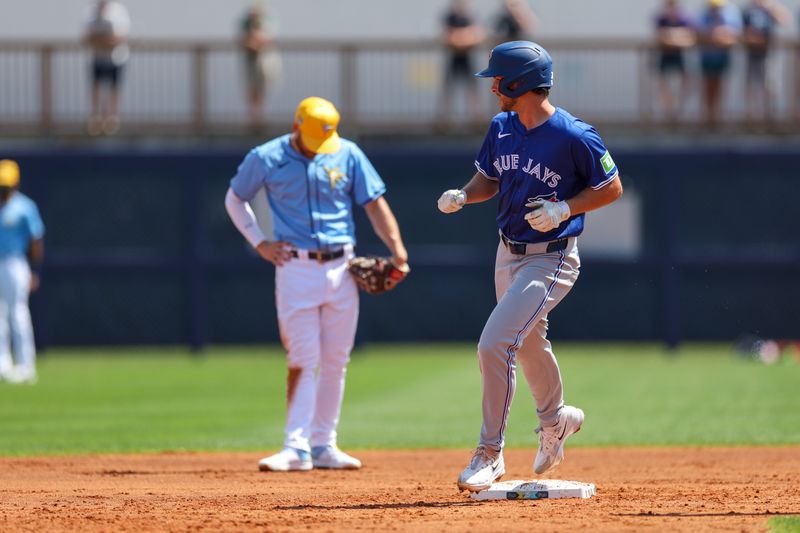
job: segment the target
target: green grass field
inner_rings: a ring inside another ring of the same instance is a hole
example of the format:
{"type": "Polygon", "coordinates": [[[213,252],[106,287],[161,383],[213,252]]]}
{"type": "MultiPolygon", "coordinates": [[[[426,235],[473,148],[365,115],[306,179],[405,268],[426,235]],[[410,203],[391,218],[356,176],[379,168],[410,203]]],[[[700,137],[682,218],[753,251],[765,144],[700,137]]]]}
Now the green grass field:
{"type": "MultiPolygon", "coordinates": [[[[280,347],[214,348],[199,357],[177,349],[50,350],[40,361],[37,386],[0,384],[0,455],[20,455],[177,450],[270,450],[280,447],[284,417],[285,361],[280,347]]],[[[734,356],[727,345],[694,345],[670,355],[657,346],[613,344],[560,344],[557,353],[565,382],[566,400],[585,409],[588,418],[581,433],[569,442],[573,446],[746,444],[800,444],[800,364],[788,357],[771,367],[734,356]]],[[[473,447],[480,428],[480,379],[473,345],[370,345],[355,352],[350,366],[340,432],[340,445],[349,448],[473,447]]],[[[535,409],[522,373],[518,371],[518,386],[507,433],[508,447],[534,447],[535,409]]]]}
{"type": "Polygon", "coordinates": [[[772,533],[795,533],[800,532],[800,516],[785,516],[783,517],[779,517],[771,518],[768,522],[768,526],[772,533]]]}

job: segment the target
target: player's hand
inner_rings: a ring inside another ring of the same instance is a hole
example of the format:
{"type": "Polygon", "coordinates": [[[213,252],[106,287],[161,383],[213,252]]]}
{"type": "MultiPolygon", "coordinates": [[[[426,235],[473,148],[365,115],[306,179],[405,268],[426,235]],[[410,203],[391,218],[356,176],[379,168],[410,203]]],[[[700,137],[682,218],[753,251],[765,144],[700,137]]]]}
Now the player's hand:
{"type": "Polygon", "coordinates": [[[525,215],[525,218],[533,229],[542,233],[550,231],[558,227],[561,223],[569,218],[571,214],[569,206],[565,201],[557,202],[550,202],[542,200],[535,200],[525,205],[533,210],[525,215]]]}
{"type": "Polygon", "coordinates": [[[407,251],[403,248],[391,256],[390,261],[393,265],[403,271],[406,267],[408,262],[408,256],[407,251]]]}
{"type": "Polygon", "coordinates": [[[466,203],[466,193],[462,190],[454,189],[445,191],[438,200],[438,209],[442,212],[447,214],[459,211],[466,203]]]}
{"type": "Polygon", "coordinates": [[[263,241],[257,245],[256,250],[261,257],[265,260],[272,263],[276,266],[281,266],[291,259],[290,247],[289,243],[282,241],[263,241]]]}

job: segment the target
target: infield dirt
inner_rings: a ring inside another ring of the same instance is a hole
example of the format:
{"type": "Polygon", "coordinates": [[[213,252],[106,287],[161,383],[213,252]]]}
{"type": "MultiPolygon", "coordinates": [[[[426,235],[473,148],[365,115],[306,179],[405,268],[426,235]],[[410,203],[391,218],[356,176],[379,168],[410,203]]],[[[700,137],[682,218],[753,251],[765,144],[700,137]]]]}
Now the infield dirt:
{"type": "MultiPolygon", "coordinates": [[[[259,453],[180,453],[22,458],[0,458],[0,531],[350,531],[354,530],[445,531],[764,531],[769,518],[776,515],[800,515],[800,446],[787,447],[567,449],[567,461],[550,477],[596,483],[598,494],[589,500],[558,500],[475,502],[456,490],[455,479],[471,456],[469,450],[366,451],[355,453],[365,463],[363,470],[347,472],[259,473],[256,466],[259,453]]],[[[506,450],[507,479],[531,479],[532,450],[506,450]]]]}

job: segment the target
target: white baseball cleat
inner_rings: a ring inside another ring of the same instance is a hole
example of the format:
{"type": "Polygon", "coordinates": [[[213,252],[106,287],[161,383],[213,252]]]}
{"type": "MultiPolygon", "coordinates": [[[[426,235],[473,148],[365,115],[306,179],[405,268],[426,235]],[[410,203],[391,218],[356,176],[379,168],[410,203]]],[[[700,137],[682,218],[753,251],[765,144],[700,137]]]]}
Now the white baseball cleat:
{"type": "Polygon", "coordinates": [[[274,471],[278,472],[295,471],[310,471],[313,467],[310,454],[308,451],[301,450],[289,447],[285,447],[279,452],[271,456],[261,459],[258,464],[260,471],[274,471]]]}
{"type": "Polygon", "coordinates": [[[312,447],[311,458],[314,467],[322,469],[338,469],[349,470],[360,469],[362,465],[361,461],[343,452],[334,445],[312,447]]]}
{"type": "Polygon", "coordinates": [[[7,370],[3,373],[1,379],[13,384],[36,384],[38,379],[37,373],[35,368],[18,367],[7,370]]]}
{"type": "Polygon", "coordinates": [[[539,446],[534,464],[534,471],[538,474],[543,474],[555,468],[564,458],[564,446],[567,438],[580,430],[585,417],[581,409],[571,406],[563,406],[560,412],[557,424],[549,428],[537,428],[536,431],[539,435],[539,446]]]}
{"type": "Polygon", "coordinates": [[[483,446],[479,446],[474,453],[469,466],[460,474],[457,484],[460,489],[474,492],[478,492],[489,488],[493,482],[499,479],[505,474],[504,462],[502,451],[498,452],[487,448],[483,446]]]}

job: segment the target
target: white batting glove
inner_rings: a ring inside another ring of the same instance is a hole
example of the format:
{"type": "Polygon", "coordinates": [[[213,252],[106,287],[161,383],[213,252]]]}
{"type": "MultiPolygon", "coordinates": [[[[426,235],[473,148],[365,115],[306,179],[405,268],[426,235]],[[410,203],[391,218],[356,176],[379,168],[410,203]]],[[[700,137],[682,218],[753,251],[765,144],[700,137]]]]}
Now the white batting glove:
{"type": "Polygon", "coordinates": [[[525,205],[533,210],[525,215],[525,218],[533,229],[543,233],[548,232],[558,227],[561,223],[569,218],[571,214],[570,208],[565,201],[557,202],[551,202],[540,200],[535,201],[525,205]]]}
{"type": "Polygon", "coordinates": [[[463,207],[466,202],[466,193],[462,190],[454,189],[445,191],[438,200],[438,209],[442,212],[447,214],[457,212],[463,207]]]}

